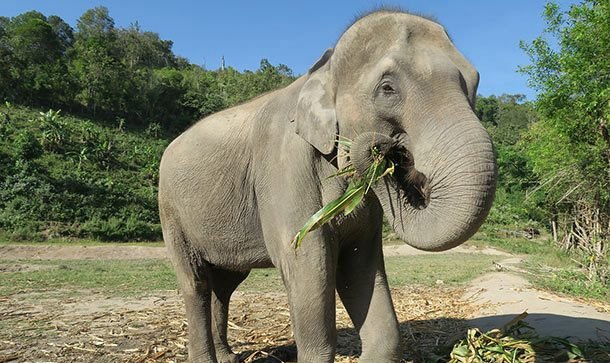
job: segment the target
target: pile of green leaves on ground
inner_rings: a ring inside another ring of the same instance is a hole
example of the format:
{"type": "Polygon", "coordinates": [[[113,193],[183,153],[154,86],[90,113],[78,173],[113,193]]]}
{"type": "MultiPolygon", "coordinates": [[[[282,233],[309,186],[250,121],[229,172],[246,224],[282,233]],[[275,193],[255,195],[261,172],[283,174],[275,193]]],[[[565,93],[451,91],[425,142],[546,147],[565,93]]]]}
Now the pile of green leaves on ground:
{"type": "Polygon", "coordinates": [[[523,321],[528,313],[523,313],[514,319],[504,329],[494,329],[485,333],[476,328],[468,329],[467,337],[454,344],[448,363],[531,363],[546,362],[550,363],[563,362],[600,362],[610,360],[610,347],[604,344],[590,343],[575,344],[563,338],[553,337],[540,337],[533,328],[523,321]]]}
{"type": "Polygon", "coordinates": [[[44,111],[6,104],[0,106],[0,177],[0,229],[2,237],[17,240],[45,239],[65,236],[112,240],[147,240],[160,238],[160,231],[156,198],[159,160],[168,142],[156,129],[126,130],[120,119],[114,124],[101,124],[92,120],[63,115],[60,111],[44,111]]]}

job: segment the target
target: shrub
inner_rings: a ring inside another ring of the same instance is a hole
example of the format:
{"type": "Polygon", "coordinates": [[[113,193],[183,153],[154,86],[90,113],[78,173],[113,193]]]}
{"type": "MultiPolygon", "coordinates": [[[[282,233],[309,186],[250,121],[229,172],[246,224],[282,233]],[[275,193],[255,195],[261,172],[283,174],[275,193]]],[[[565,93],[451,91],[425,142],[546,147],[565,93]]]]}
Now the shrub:
{"type": "Polygon", "coordinates": [[[38,140],[31,131],[26,130],[20,132],[16,137],[14,141],[14,145],[16,156],[24,160],[29,160],[34,159],[39,157],[43,154],[43,150],[42,146],[38,140]]]}
{"type": "Polygon", "coordinates": [[[132,215],[125,218],[113,217],[105,220],[97,216],[82,224],[79,233],[79,237],[92,238],[104,241],[122,241],[145,240],[150,240],[159,239],[161,234],[160,225],[148,223],[132,215]]]}

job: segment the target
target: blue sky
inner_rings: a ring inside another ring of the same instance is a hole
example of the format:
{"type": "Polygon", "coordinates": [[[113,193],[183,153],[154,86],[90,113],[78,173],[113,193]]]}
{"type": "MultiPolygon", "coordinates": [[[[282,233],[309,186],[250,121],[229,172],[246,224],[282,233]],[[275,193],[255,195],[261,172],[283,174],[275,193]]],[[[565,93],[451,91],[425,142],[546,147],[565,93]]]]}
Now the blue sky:
{"type": "MultiPolygon", "coordinates": [[[[273,64],[283,63],[292,68],[295,74],[303,74],[327,47],[331,47],[345,28],[359,12],[366,11],[378,5],[378,1],[330,0],[286,1],[274,0],[247,1],[227,0],[221,1],[151,0],[1,0],[0,15],[11,17],[30,10],[37,10],[47,15],[58,15],[73,26],[84,11],[95,6],[106,6],[118,27],[126,27],[137,21],[143,30],[158,32],[161,38],[174,41],[173,52],[209,69],[218,69],[222,55],[227,64],[239,70],[258,68],[261,58],[267,58],[273,64]]],[[[528,58],[519,47],[519,40],[530,41],[540,34],[545,26],[541,18],[544,0],[493,1],[489,0],[396,0],[387,4],[398,5],[411,11],[435,16],[447,29],[459,49],[475,66],[481,74],[479,93],[486,95],[507,93],[524,94],[531,100],[535,97],[535,92],[527,87],[527,79],[516,72],[517,66],[528,64],[528,58]]],[[[568,6],[576,1],[558,0],[559,5],[568,6]]]]}

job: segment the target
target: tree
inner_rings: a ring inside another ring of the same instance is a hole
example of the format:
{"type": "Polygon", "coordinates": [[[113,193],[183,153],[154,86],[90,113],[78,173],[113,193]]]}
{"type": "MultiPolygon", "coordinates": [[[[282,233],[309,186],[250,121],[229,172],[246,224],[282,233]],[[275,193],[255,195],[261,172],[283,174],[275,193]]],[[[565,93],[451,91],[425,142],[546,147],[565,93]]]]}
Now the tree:
{"type": "Polygon", "coordinates": [[[12,79],[10,69],[12,62],[10,48],[8,41],[8,28],[10,24],[10,18],[0,16],[0,101],[7,99],[9,99],[13,91],[12,87],[10,87],[12,79]]]}
{"type": "Polygon", "coordinates": [[[48,23],[51,27],[55,34],[60,46],[60,51],[64,54],[73,46],[74,40],[74,31],[71,26],[64,21],[59,17],[54,15],[48,16],[48,23]]]}
{"type": "Polygon", "coordinates": [[[526,198],[526,194],[533,181],[536,180],[518,144],[521,134],[525,132],[534,119],[531,103],[525,102],[524,95],[504,95],[486,97],[479,95],[476,100],[475,111],[492,137],[496,149],[498,168],[498,182],[496,194],[496,200],[490,214],[489,220],[492,224],[517,229],[523,228],[525,224],[536,224],[538,218],[537,209],[532,207],[526,198]]]}
{"type": "Polygon", "coordinates": [[[499,107],[498,100],[494,95],[488,97],[484,97],[478,94],[476,101],[475,109],[477,116],[483,123],[488,129],[492,126],[497,126],[497,116],[499,107]]]}
{"type": "Polygon", "coordinates": [[[107,112],[119,112],[125,110],[124,98],[128,93],[124,86],[126,79],[124,72],[125,67],[121,64],[119,56],[119,49],[116,43],[117,35],[114,25],[114,20],[110,17],[107,7],[98,7],[86,11],[77,22],[77,30],[75,45],[75,58],[72,64],[71,72],[80,85],[80,91],[76,99],[95,114],[99,108],[107,112]]]}
{"type": "Polygon", "coordinates": [[[498,97],[492,95],[488,97],[478,96],[476,101],[475,110],[478,117],[492,135],[493,139],[496,144],[510,145],[511,146],[515,145],[520,136],[521,132],[527,129],[528,125],[534,120],[534,116],[531,104],[525,101],[525,96],[518,94],[515,95],[503,94],[498,97]]]}
{"type": "Polygon", "coordinates": [[[77,21],[78,36],[82,39],[106,39],[106,42],[113,40],[116,37],[114,24],[114,20],[110,17],[108,9],[106,7],[100,6],[86,11],[77,21]]]}
{"type": "Polygon", "coordinates": [[[218,111],[231,105],[228,97],[238,95],[227,91],[227,79],[223,76],[231,75],[230,80],[239,79],[241,75],[233,69],[229,67],[227,70],[219,72],[208,71],[198,66],[194,65],[182,71],[183,79],[182,81],[185,91],[181,98],[181,103],[187,114],[191,114],[194,120],[200,118],[218,111]]]}
{"type": "Polygon", "coordinates": [[[7,66],[13,85],[10,98],[20,98],[36,104],[52,104],[57,103],[59,96],[67,89],[65,77],[66,71],[65,59],[63,57],[67,45],[63,44],[59,33],[60,29],[68,35],[71,28],[58,17],[52,17],[53,24],[49,23],[48,19],[41,13],[34,11],[30,11],[3,22],[4,34],[1,51],[3,60],[8,62],[7,66]]]}
{"type": "Polygon", "coordinates": [[[137,121],[157,122],[163,118],[164,123],[173,123],[174,120],[167,120],[167,116],[172,119],[176,116],[175,108],[161,109],[161,105],[170,106],[173,102],[167,99],[176,94],[176,89],[171,89],[174,83],[167,89],[168,83],[176,78],[165,79],[163,76],[169,73],[155,72],[163,68],[172,70],[176,63],[175,57],[171,49],[173,42],[161,39],[157,33],[141,31],[137,22],[126,29],[116,29],[116,43],[118,50],[118,56],[125,73],[124,87],[126,91],[124,100],[125,108],[124,112],[126,116],[137,121]]]}
{"type": "Polygon", "coordinates": [[[552,1],[545,5],[544,17],[547,24],[544,34],[530,43],[520,44],[531,59],[531,64],[520,69],[529,76],[530,85],[538,91],[535,108],[541,119],[531,127],[522,144],[531,165],[541,181],[540,190],[546,194],[546,205],[552,217],[559,222],[565,231],[564,246],[571,248],[580,248],[587,251],[591,276],[600,273],[610,236],[610,140],[608,133],[610,117],[610,6],[609,1],[585,0],[580,4],[572,6],[565,11],[552,1]]]}
{"type": "Polygon", "coordinates": [[[117,41],[121,54],[121,58],[124,63],[129,69],[140,68],[152,68],[157,69],[165,67],[171,67],[175,65],[176,61],[171,49],[173,44],[173,41],[162,40],[157,33],[146,31],[142,32],[137,22],[126,29],[120,29],[117,33],[117,41]]]}

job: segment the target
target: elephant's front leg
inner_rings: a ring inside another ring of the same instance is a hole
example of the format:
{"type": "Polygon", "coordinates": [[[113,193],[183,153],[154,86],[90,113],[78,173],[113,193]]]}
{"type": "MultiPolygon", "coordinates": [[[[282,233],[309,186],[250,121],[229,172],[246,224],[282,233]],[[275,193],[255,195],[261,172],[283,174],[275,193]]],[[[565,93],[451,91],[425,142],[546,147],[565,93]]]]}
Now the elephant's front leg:
{"type": "Polygon", "coordinates": [[[359,334],[362,342],[362,354],[359,362],[392,363],[400,362],[402,352],[399,326],[393,306],[385,272],[381,243],[380,231],[374,243],[362,244],[358,247],[347,248],[340,256],[337,277],[337,290],[343,303],[359,334]]]}
{"type": "Polygon", "coordinates": [[[310,232],[295,256],[294,251],[287,251],[293,256],[288,263],[282,264],[281,271],[288,293],[293,331],[297,346],[299,363],[330,363],[334,361],[336,346],[335,300],[336,262],[335,254],[326,248],[330,243],[319,238],[320,232],[310,232]]]}

